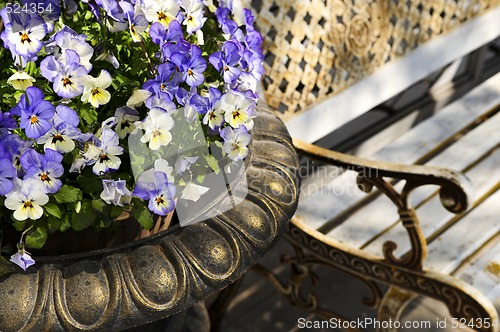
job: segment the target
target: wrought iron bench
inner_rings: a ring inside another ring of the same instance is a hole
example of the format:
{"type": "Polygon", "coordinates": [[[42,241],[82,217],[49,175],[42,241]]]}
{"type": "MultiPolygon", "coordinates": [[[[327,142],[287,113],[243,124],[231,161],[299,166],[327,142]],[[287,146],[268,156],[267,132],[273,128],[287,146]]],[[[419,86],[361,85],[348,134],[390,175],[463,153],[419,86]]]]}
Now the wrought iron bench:
{"type": "Polygon", "coordinates": [[[260,265],[255,270],[270,279],[294,304],[328,318],[336,316],[319,305],[315,297],[302,295],[301,288],[314,264],[328,265],[345,271],[363,280],[373,292],[373,298],[368,303],[378,307],[378,320],[398,320],[405,306],[419,294],[434,298],[446,304],[452,316],[474,322],[475,329],[493,331],[499,329],[497,309],[500,303],[500,115],[500,74],[489,72],[490,78],[483,82],[485,46],[500,35],[500,7],[498,1],[402,0],[375,1],[328,0],[324,1],[252,0],[251,4],[256,12],[256,22],[264,36],[266,73],[262,87],[267,105],[281,115],[289,130],[308,174],[303,180],[299,207],[289,227],[287,238],[294,247],[296,256],[287,260],[293,266],[290,282],[284,283],[260,265]],[[413,114],[398,106],[408,88],[413,87],[412,93],[428,81],[434,85],[410,103],[413,114]],[[430,116],[417,124],[416,120],[426,98],[432,101],[430,116]],[[344,154],[309,143],[327,144],[333,141],[350,153],[344,154]],[[342,142],[339,138],[356,125],[362,129],[342,142]],[[454,75],[464,68],[470,70],[463,83],[454,75]],[[392,126],[381,133],[373,134],[388,123],[392,126]],[[377,283],[389,285],[384,295],[377,283]],[[306,157],[320,162],[311,164],[306,157]],[[347,143],[356,142],[357,149],[347,143]]]}

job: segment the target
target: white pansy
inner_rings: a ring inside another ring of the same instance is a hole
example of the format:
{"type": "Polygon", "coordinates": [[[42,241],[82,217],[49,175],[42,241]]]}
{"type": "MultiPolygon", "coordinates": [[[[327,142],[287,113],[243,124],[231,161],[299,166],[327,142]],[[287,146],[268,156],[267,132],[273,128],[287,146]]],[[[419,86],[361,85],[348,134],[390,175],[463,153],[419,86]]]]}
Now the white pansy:
{"type": "Polygon", "coordinates": [[[143,11],[146,18],[149,22],[159,22],[167,28],[170,22],[175,19],[180,10],[179,6],[175,0],[144,0],[144,4],[143,11]]]}
{"type": "Polygon", "coordinates": [[[224,94],[221,98],[220,103],[220,107],[224,113],[225,121],[229,123],[233,128],[238,128],[239,126],[243,125],[251,120],[250,109],[254,105],[252,101],[244,97],[243,95],[231,92],[229,92],[224,94]]]}
{"type": "Polygon", "coordinates": [[[220,101],[217,101],[213,107],[206,113],[203,119],[203,124],[207,125],[212,129],[216,129],[214,128],[219,127],[223,124],[224,120],[224,115],[223,111],[220,107],[220,101]]]}
{"type": "Polygon", "coordinates": [[[105,89],[109,87],[112,82],[112,78],[110,74],[105,70],[101,70],[99,75],[96,79],[89,75],[83,76],[82,83],[84,87],[84,91],[81,100],[84,102],[88,102],[96,108],[109,102],[111,98],[110,93],[105,89]]]}
{"type": "Polygon", "coordinates": [[[7,83],[13,86],[15,89],[20,90],[25,90],[29,87],[33,85],[33,84],[36,80],[24,71],[18,71],[8,78],[7,83]]]}
{"type": "Polygon", "coordinates": [[[143,143],[149,143],[149,148],[152,150],[158,150],[160,147],[168,145],[171,142],[172,138],[170,131],[173,127],[174,123],[172,117],[163,110],[158,108],[154,108],[150,110],[150,111],[146,119],[142,122],[135,122],[136,127],[144,130],[145,132],[140,141],[143,143]]]}
{"type": "Polygon", "coordinates": [[[31,178],[32,179],[22,180],[17,179],[14,181],[15,186],[14,190],[7,194],[4,204],[7,208],[14,211],[13,216],[16,220],[22,221],[28,219],[36,220],[43,216],[43,210],[42,206],[48,202],[49,198],[45,192],[45,187],[43,183],[35,179],[31,178]]]}

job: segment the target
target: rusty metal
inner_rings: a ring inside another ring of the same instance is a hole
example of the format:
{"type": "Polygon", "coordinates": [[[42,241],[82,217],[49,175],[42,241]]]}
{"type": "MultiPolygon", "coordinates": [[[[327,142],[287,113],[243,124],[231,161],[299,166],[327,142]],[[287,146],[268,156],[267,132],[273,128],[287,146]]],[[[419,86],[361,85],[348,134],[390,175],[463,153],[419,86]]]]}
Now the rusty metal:
{"type": "Polygon", "coordinates": [[[148,238],[113,249],[97,251],[83,254],[38,259],[37,265],[26,272],[19,272],[0,279],[0,331],[117,331],[146,324],[169,316],[193,305],[238,279],[248,268],[259,260],[276,243],[296,209],[298,196],[297,157],[288,134],[283,123],[270,113],[260,112],[253,131],[253,149],[247,176],[249,191],[247,198],[234,208],[208,220],[187,227],[168,230],[148,238]]]}

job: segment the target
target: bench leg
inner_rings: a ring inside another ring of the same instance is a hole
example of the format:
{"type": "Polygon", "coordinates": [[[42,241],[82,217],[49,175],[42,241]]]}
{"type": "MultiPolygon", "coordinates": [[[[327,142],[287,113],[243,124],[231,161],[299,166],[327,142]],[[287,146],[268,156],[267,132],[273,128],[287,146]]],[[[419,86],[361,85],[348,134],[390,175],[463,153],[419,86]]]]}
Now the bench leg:
{"type": "MultiPolygon", "coordinates": [[[[289,232],[285,235],[289,242],[295,246],[303,249],[304,254],[300,259],[301,265],[325,264],[339,269],[363,279],[367,279],[401,289],[405,291],[433,298],[446,304],[452,317],[463,318],[467,321],[480,321],[485,318],[489,318],[490,322],[495,322],[499,319],[498,314],[494,306],[485,296],[470,285],[452,276],[431,271],[401,266],[396,262],[368,254],[362,251],[328,237],[292,219],[292,223],[289,224],[289,232]]],[[[486,326],[478,326],[478,330],[491,332],[500,330],[495,326],[486,326]]]]}
{"type": "MultiPolygon", "coordinates": [[[[403,312],[406,307],[411,301],[417,297],[417,294],[397,287],[391,286],[385,294],[382,300],[378,309],[377,319],[382,322],[386,322],[390,320],[395,321],[401,321],[400,318],[403,312]]],[[[381,328],[377,331],[390,332],[394,332],[399,330],[394,328],[381,328]]]]}

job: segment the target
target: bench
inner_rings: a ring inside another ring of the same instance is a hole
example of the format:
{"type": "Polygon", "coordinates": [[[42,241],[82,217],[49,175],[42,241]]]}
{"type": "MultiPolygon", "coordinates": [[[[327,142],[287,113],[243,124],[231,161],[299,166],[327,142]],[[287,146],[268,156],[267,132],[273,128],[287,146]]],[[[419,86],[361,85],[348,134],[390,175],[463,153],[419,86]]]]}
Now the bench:
{"type": "Polygon", "coordinates": [[[290,280],[286,284],[261,265],[254,270],[269,279],[295,305],[326,318],[339,316],[318,305],[316,297],[303,295],[300,290],[315,264],[332,266],[360,278],[373,291],[373,298],[366,303],[378,308],[378,320],[398,320],[405,306],[420,294],[445,302],[452,317],[461,318],[477,330],[498,331],[498,309],[500,305],[500,80],[497,67],[488,73],[484,60],[487,45],[500,35],[500,8],[498,1],[430,1],[402,0],[354,2],[348,0],[316,1],[252,0],[251,4],[256,12],[256,22],[264,36],[266,73],[262,88],[265,102],[281,116],[290,132],[307,174],[303,181],[299,206],[285,236],[295,249],[296,256],[285,260],[293,266],[290,280]],[[427,80],[433,86],[424,88],[425,94],[432,102],[431,112],[420,122],[417,110],[424,107],[421,97],[411,103],[413,114],[394,107],[406,92],[418,90],[427,80]],[[452,86],[460,80],[453,75],[465,67],[469,69],[469,78],[454,90],[452,86]],[[353,125],[362,127],[355,136],[343,141],[338,135],[351,131],[353,125]],[[347,154],[322,147],[336,141],[347,154]],[[384,295],[377,282],[389,286],[384,295]],[[379,122],[378,110],[385,114],[379,122]],[[356,146],[343,143],[356,140],[356,146]],[[365,121],[372,121],[370,126],[363,126],[365,121]],[[373,128],[385,130],[375,134],[373,128]]]}

